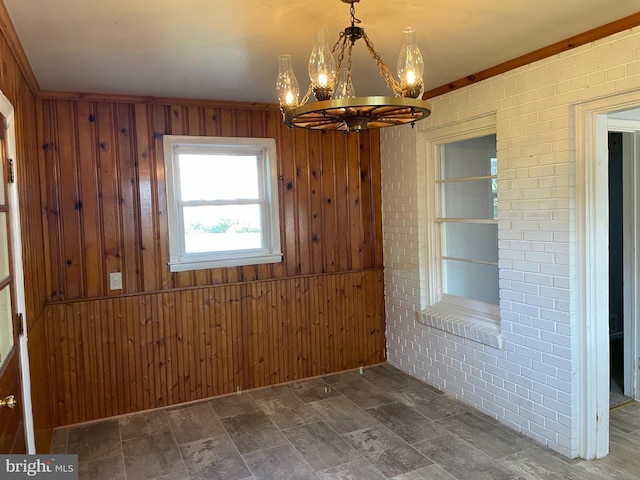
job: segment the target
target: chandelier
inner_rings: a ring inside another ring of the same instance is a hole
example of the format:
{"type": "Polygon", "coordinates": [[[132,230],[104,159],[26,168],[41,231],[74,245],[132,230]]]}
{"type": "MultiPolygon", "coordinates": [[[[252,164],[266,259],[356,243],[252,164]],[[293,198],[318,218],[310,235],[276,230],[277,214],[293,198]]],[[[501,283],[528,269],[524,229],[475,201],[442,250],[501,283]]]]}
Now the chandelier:
{"type": "Polygon", "coordinates": [[[361,0],[339,0],[350,5],[351,25],[342,31],[332,49],[327,42],[327,36],[324,28],[317,33],[309,62],[308,71],[311,82],[303,99],[299,102],[299,85],[292,68],[291,55],[280,55],[276,89],[284,121],[289,127],[350,132],[396,125],[411,124],[428,117],[431,112],[431,104],[418,98],[423,90],[423,59],[416,42],[415,29],[408,28],[403,31],[403,44],[398,60],[398,82],[374,47],[363,28],[356,25],[362,22],[355,17],[355,5],[361,0]],[[375,96],[357,97],[351,78],[353,47],[358,39],[363,39],[367,48],[393,96],[375,96]],[[337,66],[333,55],[337,50],[338,54],[337,66]],[[317,101],[309,101],[312,92],[317,101]]]}

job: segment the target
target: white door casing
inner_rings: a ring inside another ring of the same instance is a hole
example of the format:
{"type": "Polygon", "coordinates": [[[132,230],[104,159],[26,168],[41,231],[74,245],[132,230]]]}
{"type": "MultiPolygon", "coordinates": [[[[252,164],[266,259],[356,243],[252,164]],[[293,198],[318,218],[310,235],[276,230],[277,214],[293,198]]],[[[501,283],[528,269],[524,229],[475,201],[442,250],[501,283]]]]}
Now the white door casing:
{"type": "MultiPolygon", "coordinates": [[[[35,438],[33,421],[28,350],[27,324],[25,316],[25,301],[24,276],[22,258],[22,249],[18,195],[18,181],[8,184],[7,194],[10,207],[11,236],[14,283],[16,302],[16,312],[23,313],[23,331],[19,338],[19,349],[22,389],[24,424],[27,453],[35,455],[35,438]]],[[[6,143],[8,157],[16,160],[16,154],[14,107],[0,90],[0,114],[5,118],[7,134],[6,143]]],[[[14,162],[14,173],[15,179],[19,174],[19,167],[18,162],[14,162]]]]}
{"type": "Polygon", "coordinates": [[[616,111],[634,108],[640,105],[640,91],[593,100],[574,106],[576,151],[575,166],[576,264],[576,295],[575,316],[578,363],[576,368],[579,418],[576,425],[579,442],[579,456],[586,459],[601,458],[608,454],[609,444],[609,275],[608,235],[609,229],[608,202],[608,114],[616,111]]]}

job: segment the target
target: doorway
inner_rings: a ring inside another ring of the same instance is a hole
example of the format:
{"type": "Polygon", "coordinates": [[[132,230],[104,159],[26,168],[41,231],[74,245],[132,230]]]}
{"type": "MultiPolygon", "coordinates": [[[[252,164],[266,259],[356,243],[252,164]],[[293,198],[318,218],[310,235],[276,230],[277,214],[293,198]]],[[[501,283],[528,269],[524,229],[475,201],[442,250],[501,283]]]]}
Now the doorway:
{"type": "MultiPolygon", "coordinates": [[[[633,298],[636,294],[625,290],[625,276],[629,275],[628,269],[630,265],[624,263],[625,251],[629,246],[624,237],[624,232],[629,229],[628,220],[634,221],[634,214],[626,211],[629,206],[634,207],[630,202],[624,202],[625,197],[633,193],[625,189],[623,172],[626,162],[634,159],[624,158],[629,149],[627,143],[634,138],[629,138],[622,132],[609,130],[608,135],[609,162],[608,166],[609,232],[609,305],[610,385],[610,408],[618,407],[632,401],[632,383],[626,374],[633,360],[629,355],[629,348],[625,349],[625,321],[629,316],[629,312],[625,312],[625,298],[630,294],[633,298]]],[[[610,118],[610,127],[613,119],[610,118]]]]}
{"type": "MultiPolygon", "coordinates": [[[[578,324],[577,404],[579,411],[577,430],[578,446],[577,455],[586,459],[602,458],[609,453],[609,420],[611,379],[610,364],[610,334],[609,210],[608,159],[610,122],[623,122],[627,120],[614,118],[640,108],[640,90],[628,93],[595,99],[574,106],[576,159],[575,167],[576,257],[576,317],[578,324]]],[[[640,318],[635,293],[639,285],[640,255],[638,251],[640,233],[634,221],[624,223],[623,234],[623,277],[623,334],[624,390],[637,397],[640,374],[637,362],[640,343],[640,330],[632,319],[640,318]]],[[[635,204],[640,207],[640,165],[634,160],[623,164],[623,189],[633,188],[623,195],[624,210],[636,212],[635,204]]],[[[631,158],[638,158],[635,152],[631,158]]]]}
{"type": "Polygon", "coordinates": [[[639,184],[638,177],[640,129],[640,108],[636,108],[608,114],[609,178],[609,325],[610,349],[610,403],[613,408],[638,398],[640,380],[637,373],[638,367],[636,359],[638,355],[638,301],[636,293],[640,268],[636,254],[638,247],[637,221],[639,184]]]}

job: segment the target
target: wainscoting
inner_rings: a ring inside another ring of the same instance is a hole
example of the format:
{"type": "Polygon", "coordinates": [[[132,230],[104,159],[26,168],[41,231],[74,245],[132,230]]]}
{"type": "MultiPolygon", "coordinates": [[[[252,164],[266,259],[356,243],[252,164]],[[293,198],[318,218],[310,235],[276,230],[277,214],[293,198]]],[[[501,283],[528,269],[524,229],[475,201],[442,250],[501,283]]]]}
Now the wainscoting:
{"type": "Polygon", "coordinates": [[[385,355],[384,303],[382,295],[383,269],[360,271],[206,287],[147,294],[52,304],[46,308],[55,414],[59,425],[66,425],[226,394],[384,362],[385,355]]]}

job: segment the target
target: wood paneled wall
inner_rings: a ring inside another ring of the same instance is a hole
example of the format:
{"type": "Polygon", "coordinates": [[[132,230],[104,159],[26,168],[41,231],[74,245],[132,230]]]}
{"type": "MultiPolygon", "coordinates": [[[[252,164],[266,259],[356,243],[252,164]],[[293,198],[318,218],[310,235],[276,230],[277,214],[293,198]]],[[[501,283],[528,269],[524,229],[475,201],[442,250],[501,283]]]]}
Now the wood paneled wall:
{"type": "Polygon", "coordinates": [[[44,267],[49,303],[46,311],[50,358],[57,423],[64,425],[234,392],[383,362],[385,358],[379,144],[378,131],[355,135],[287,129],[276,107],[261,105],[119,100],[115,98],[67,98],[51,96],[42,100],[41,159],[41,190],[46,255],[44,267]],[[162,139],[163,134],[271,137],[276,138],[283,261],[276,264],[169,273],[164,166],[162,139]],[[109,272],[123,272],[123,291],[108,291],[109,272]]]}
{"type": "Polygon", "coordinates": [[[382,269],[358,272],[280,279],[58,304],[48,307],[50,358],[55,388],[57,419],[60,425],[70,424],[220,395],[294,380],[383,362],[385,358],[384,303],[381,294],[383,276],[382,269]]]}
{"type": "Polygon", "coordinates": [[[45,223],[47,227],[45,274],[50,301],[65,301],[114,295],[163,291],[171,289],[382,267],[379,159],[379,132],[367,132],[356,135],[288,130],[275,108],[228,107],[121,103],[115,102],[53,99],[43,101],[42,170],[45,223]],[[167,267],[168,255],[165,185],[162,141],[163,134],[272,137],[277,139],[282,246],[285,260],[279,264],[171,273],[167,267]],[[109,291],[108,286],[109,272],[123,271],[124,291],[109,291]]]}
{"type": "Polygon", "coordinates": [[[23,313],[29,335],[30,367],[32,376],[33,413],[37,452],[48,452],[54,421],[52,410],[52,399],[49,372],[44,310],[47,299],[47,290],[42,272],[45,261],[43,243],[44,238],[41,212],[39,155],[37,147],[38,87],[12,26],[4,4],[0,2],[0,89],[13,105],[16,130],[16,179],[18,186],[21,217],[22,252],[25,281],[25,295],[26,309],[23,313]]]}

